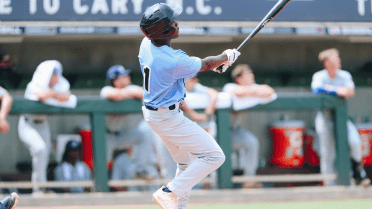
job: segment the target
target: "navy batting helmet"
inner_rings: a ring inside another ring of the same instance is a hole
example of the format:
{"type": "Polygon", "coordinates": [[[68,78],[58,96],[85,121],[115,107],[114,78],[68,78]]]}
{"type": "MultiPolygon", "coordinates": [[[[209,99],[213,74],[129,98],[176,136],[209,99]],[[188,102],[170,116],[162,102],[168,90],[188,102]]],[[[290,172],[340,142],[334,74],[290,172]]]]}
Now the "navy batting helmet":
{"type": "Polygon", "coordinates": [[[177,8],[173,9],[165,3],[157,3],[145,11],[141,19],[140,27],[145,36],[152,40],[159,39],[166,39],[175,38],[176,29],[171,24],[182,12],[183,8],[177,8]]]}

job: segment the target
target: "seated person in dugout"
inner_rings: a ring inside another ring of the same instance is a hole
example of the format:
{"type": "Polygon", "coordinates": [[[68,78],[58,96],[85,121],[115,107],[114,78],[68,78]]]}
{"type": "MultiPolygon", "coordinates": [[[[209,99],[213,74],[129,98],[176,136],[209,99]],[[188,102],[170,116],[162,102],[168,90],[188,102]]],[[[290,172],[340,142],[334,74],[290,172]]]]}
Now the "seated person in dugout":
{"type": "MultiPolygon", "coordinates": [[[[125,149],[123,150],[115,150],[114,155],[114,159],[112,168],[111,179],[114,180],[132,180],[135,175],[135,170],[136,164],[135,160],[132,159],[132,153],[131,149],[125,149]]],[[[137,187],[133,186],[126,186],[122,187],[113,187],[114,192],[115,191],[137,191],[137,187]]]]}
{"type": "MultiPolygon", "coordinates": [[[[137,163],[132,173],[136,174],[132,178],[141,178],[149,181],[158,178],[157,163],[153,143],[152,134],[141,128],[141,125],[134,124],[135,126],[131,123],[129,114],[110,114],[106,116],[106,120],[107,136],[106,134],[107,161],[112,161],[114,150],[116,149],[133,148],[133,160],[137,163]]],[[[141,100],[143,98],[142,87],[132,84],[130,74],[131,71],[120,65],[116,65],[109,68],[107,72],[107,85],[101,90],[100,94],[101,98],[105,98],[114,101],[120,101],[128,99],[137,99],[141,100]]]]}
{"type": "MultiPolygon", "coordinates": [[[[54,177],[56,181],[89,181],[92,179],[90,170],[88,166],[82,161],[81,162],[82,148],[81,143],[74,140],[71,140],[66,143],[65,150],[63,156],[62,161],[55,169],[54,173],[54,177]]],[[[83,187],[74,187],[70,188],[64,188],[62,192],[82,193],[86,191],[83,187]]]]}
{"type": "MultiPolygon", "coordinates": [[[[244,123],[247,117],[248,113],[247,111],[236,111],[232,113],[230,122],[232,130],[231,137],[231,146],[233,151],[239,153],[239,161],[245,176],[255,176],[258,167],[259,155],[259,142],[256,136],[244,128],[244,123]]],[[[273,88],[267,85],[260,85],[255,83],[254,75],[248,64],[238,64],[232,71],[231,76],[235,83],[228,83],[223,88],[223,92],[229,92],[233,97],[242,98],[261,98],[266,99],[271,97],[275,92],[273,88]]],[[[244,182],[242,186],[244,188],[260,187],[260,184],[248,182],[244,182]]]]}

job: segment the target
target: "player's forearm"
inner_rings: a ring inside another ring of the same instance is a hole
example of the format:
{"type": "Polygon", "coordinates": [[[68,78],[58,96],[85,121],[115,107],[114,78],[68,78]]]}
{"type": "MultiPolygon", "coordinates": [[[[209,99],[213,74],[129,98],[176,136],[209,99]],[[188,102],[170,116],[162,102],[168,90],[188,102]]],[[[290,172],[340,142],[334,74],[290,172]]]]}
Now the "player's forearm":
{"type": "Polygon", "coordinates": [[[10,95],[9,93],[5,93],[7,94],[3,95],[1,102],[0,117],[0,119],[6,119],[6,118],[8,115],[11,109],[13,101],[13,99],[10,95]]]}
{"type": "Polygon", "coordinates": [[[210,56],[203,59],[202,60],[202,66],[200,70],[198,71],[200,72],[212,70],[218,67],[223,64],[227,61],[227,55],[224,53],[221,54],[217,56],[210,56]]]}
{"type": "Polygon", "coordinates": [[[188,116],[189,114],[192,119],[194,115],[195,116],[197,113],[196,111],[188,107],[184,101],[182,105],[181,104],[181,108],[186,114],[187,112],[188,116]]]}
{"type": "Polygon", "coordinates": [[[337,95],[345,98],[349,98],[354,97],[355,93],[355,90],[347,87],[338,87],[336,93],[337,91],[337,95]]]}
{"type": "Polygon", "coordinates": [[[123,89],[113,89],[109,91],[104,94],[104,98],[110,99],[116,101],[123,100],[125,95],[123,91],[125,90],[123,89]]]}
{"type": "Polygon", "coordinates": [[[134,99],[142,99],[143,97],[143,93],[141,88],[137,88],[139,89],[136,89],[132,90],[134,89],[129,90],[125,89],[122,89],[117,97],[118,98],[117,100],[134,99]]]}
{"type": "Polygon", "coordinates": [[[275,92],[275,90],[271,87],[267,85],[261,85],[257,86],[238,86],[231,92],[235,95],[240,98],[248,97],[267,98],[272,96],[275,92]]]}
{"type": "Polygon", "coordinates": [[[139,99],[143,99],[143,95],[142,88],[137,88],[139,89],[135,89],[128,91],[128,93],[130,98],[139,99]]]}
{"type": "Polygon", "coordinates": [[[231,92],[231,94],[232,94],[240,98],[247,97],[256,97],[258,96],[257,93],[256,89],[253,88],[249,86],[238,86],[234,88],[231,92]]]}
{"type": "Polygon", "coordinates": [[[210,102],[208,106],[205,110],[205,113],[208,114],[213,114],[216,108],[216,105],[218,97],[218,92],[215,90],[211,88],[209,88],[207,94],[208,92],[208,94],[210,98],[210,102]]]}
{"type": "Polygon", "coordinates": [[[332,89],[324,87],[316,87],[312,89],[312,90],[315,95],[321,94],[332,95],[337,95],[337,93],[336,89],[332,89]]]}
{"type": "Polygon", "coordinates": [[[71,94],[69,93],[64,93],[54,92],[53,96],[51,97],[61,102],[65,102],[69,100],[71,94]]]}
{"type": "Polygon", "coordinates": [[[186,103],[187,102],[183,102],[181,106],[181,109],[186,113],[190,115],[194,113],[192,112],[196,112],[195,111],[188,107],[186,103]]]}
{"type": "Polygon", "coordinates": [[[272,96],[275,92],[275,90],[271,87],[267,85],[261,85],[256,89],[257,95],[258,97],[263,98],[267,98],[272,96]]]}

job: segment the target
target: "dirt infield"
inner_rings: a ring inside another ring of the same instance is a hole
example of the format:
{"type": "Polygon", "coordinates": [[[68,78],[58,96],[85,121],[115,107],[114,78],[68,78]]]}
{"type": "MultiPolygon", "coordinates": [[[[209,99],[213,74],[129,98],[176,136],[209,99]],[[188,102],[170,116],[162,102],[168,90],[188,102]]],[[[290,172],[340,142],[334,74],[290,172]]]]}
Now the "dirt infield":
{"type": "MultiPolygon", "coordinates": [[[[191,204],[187,207],[190,209],[227,209],[225,208],[234,209],[273,209],[271,208],[280,209],[299,209],[297,208],[306,209],[351,209],[371,209],[372,199],[354,199],[352,200],[339,200],[303,201],[269,202],[238,203],[239,204],[233,203],[207,204],[191,204]]],[[[154,204],[152,205],[131,205],[109,206],[73,206],[45,207],[18,207],[18,209],[69,209],[119,209],[123,208],[140,209],[157,209],[161,208],[154,204]]]]}
{"type": "MultiPolygon", "coordinates": [[[[242,189],[228,190],[194,190],[190,199],[190,204],[207,204],[226,203],[224,204],[240,203],[290,201],[332,200],[359,199],[372,199],[372,187],[367,188],[351,186],[349,187],[342,186],[328,187],[318,187],[281,188],[259,189],[254,189],[246,190],[242,189]]],[[[18,204],[19,208],[24,207],[53,208],[56,206],[61,206],[64,208],[74,208],[78,209],[87,208],[91,209],[96,208],[100,209],[104,206],[111,209],[115,209],[116,206],[121,208],[126,205],[131,205],[131,208],[152,208],[153,205],[151,192],[118,192],[114,193],[68,194],[49,194],[39,197],[33,197],[30,195],[25,195],[21,194],[18,204]]]]}

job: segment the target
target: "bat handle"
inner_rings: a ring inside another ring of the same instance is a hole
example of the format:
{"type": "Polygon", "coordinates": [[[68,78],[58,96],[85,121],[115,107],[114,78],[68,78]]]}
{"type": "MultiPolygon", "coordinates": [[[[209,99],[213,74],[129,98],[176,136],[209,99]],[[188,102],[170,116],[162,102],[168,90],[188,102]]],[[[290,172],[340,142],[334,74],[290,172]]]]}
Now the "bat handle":
{"type": "MultiPolygon", "coordinates": [[[[221,74],[223,66],[223,65],[224,64],[220,65],[217,69],[221,74]]],[[[237,51],[241,51],[240,50],[244,44],[241,44],[237,49],[237,51]]]]}

